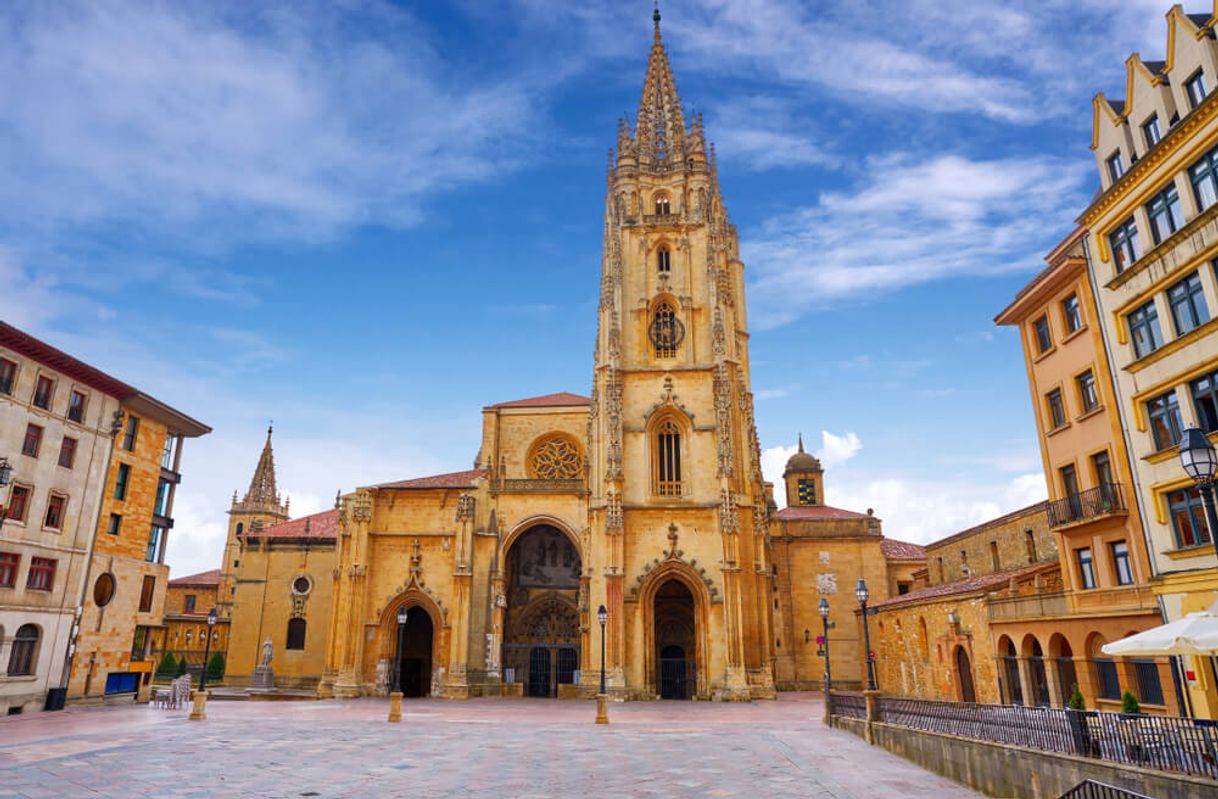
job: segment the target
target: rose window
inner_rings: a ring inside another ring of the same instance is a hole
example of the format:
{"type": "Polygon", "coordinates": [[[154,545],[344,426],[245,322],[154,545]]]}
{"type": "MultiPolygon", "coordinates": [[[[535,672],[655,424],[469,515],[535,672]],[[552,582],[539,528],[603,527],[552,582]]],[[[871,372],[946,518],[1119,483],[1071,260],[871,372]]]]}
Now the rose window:
{"type": "Polygon", "coordinates": [[[580,478],[583,465],[582,458],[578,449],[574,443],[565,437],[553,436],[541,440],[534,445],[529,456],[529,469],[533,477],[540,479],[563,480],[571,480],[580,478]]]}

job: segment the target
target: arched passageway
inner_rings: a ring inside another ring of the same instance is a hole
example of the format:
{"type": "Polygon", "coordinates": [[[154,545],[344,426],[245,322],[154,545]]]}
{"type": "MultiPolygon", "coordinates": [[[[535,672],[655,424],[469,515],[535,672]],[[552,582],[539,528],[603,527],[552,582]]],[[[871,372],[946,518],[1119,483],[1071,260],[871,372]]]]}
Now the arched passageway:
{"type": "Polygon", "coordinates": [[[968,703],[975,703],[977,699],[969,655],[963,646],[957,646],[955,653],[955,662],[960,693],[960,701],[968,703]]]}
{"type": "Polygon", "coordinates": [[[694,597],[688,588],[679,579],[668,579],[656,592],[654,600],[654,636],[656,652],[656,681],[660,697],[666,699],[692,699],[696,685],[696,653],[694,597]]]}
{"type": "Polygon", "coordinates": [[[415,606],[408,609],[406,621],[399,631],[399,645],[398,682],[399,688],[406,697],[424,697],[430,695],[431,689],[434,625],[430,615],[423,607],[415,606]]]}
{"type": "Polygon", "coordinates": [[[503,658],[505,682],[523,683],[526,695],[538,697],[556,697],[559,685],[577,682],[580,657],[580,633],[578,598],[582,563],[575,545],[565,533],[552,525],[540,524],[524,532],[511,545],[505,561],[507,606],[505,612],[503,658]]]}

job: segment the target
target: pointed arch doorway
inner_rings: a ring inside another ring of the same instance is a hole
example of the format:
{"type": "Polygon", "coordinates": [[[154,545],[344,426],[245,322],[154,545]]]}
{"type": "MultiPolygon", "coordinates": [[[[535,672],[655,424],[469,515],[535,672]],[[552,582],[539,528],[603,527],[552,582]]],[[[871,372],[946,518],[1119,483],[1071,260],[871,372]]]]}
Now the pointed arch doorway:
{"type": "Polygon", "coordinates": [[[533,697],[556,697],[560,685],[577,683],[579,671],[581,636],[578,600],[582,562],[574,541],[565,531],[551,524],[537,524],[524,532],[510,544],[505,561],[506,581],[506,602],[503,651],[504,677],[507,682],[522,683],[525,695],[533,697]]]}
{"type": "Polygon", "coordinates": [[[405,697],[422,697],[429,696],[431,692],[432,654],[434,635],[434,625],[430,615],[423,607],[413,606],[408,609],[406,623],[399,628],[398,650],[399,654],[398,669],[398,684],[405,697]]]}
{"type": "Polygon", "coordinates": [[[654,679],[661,699],[692,699],[696,688],[696,671],[695,604],[693,594],[681,580],[670,578],[655,591],[653,611],[656,673],[654,679]]]}

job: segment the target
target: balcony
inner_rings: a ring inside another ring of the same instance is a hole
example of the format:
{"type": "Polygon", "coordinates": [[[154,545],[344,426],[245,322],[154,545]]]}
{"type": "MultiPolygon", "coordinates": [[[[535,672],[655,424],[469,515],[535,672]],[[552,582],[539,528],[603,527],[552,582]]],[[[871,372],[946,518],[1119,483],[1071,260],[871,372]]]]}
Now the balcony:
{"type": "Polygon", "coordinates": [[[1011,621],[1026,619],[1067,616],[1070,612],[1066,592],[1055,592],[1030,595],[999,598],[991,598],[988,603],[989,621],[1011,621]]]}
{"type": "Polygon", "coordinates": [[[1050,527],[1058,528],[1106,516],[1125,513],[1127,509],[1124,499],[1122,486],[1117,483],[1109,483],[1048,503],[1048,517],[1050,527]]]}

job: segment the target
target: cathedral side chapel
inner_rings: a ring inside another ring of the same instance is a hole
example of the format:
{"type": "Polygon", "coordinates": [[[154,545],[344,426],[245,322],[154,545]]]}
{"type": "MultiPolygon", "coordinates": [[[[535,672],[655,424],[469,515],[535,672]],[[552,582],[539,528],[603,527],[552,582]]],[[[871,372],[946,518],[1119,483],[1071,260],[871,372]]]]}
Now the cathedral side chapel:
{"type": "Polygon", "coordinates": [[[609,163],[597,332],[590,397],[563,392],[484,407],[481,446],[469,471],[383,483],[341,495],[332,511],[292,520],[276,489],[270,432],[248,493],[233,503],[221,574],[220,611],[232,618],[229,681],[249,679],[271,639],[277,685],[316,688],[320,696],[360,696],[399,688],[407,695],[591,696],[598,688],[601,657],[597,607],[608,608],[605,661],[610,694],[620,697],[743,700],[773,697],[777,688],[819,687],[822,667],[809,631],[820,630],[819,597],[833,601],[843,643],[833,655],[844,687],[859,684],[851,587],[864,570],[877,600],[891,593],[879,519],[823,506],[823,472],[803,448],[788,466],[788,509],[778,511],[762,476],[750,381],[744,269],[700,115],[685,116],[668,61],[658,13],[635,126],[622,119],[609,163]]]}

